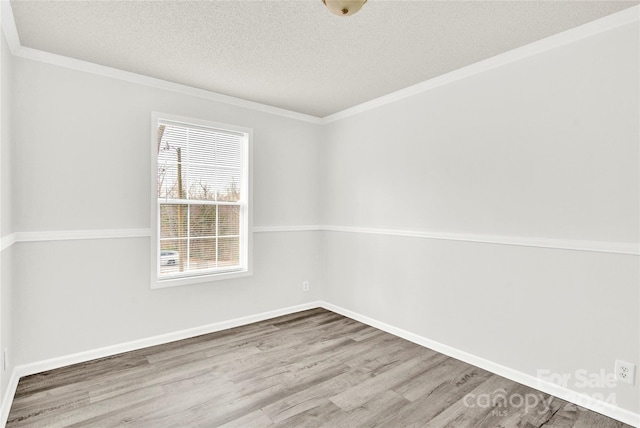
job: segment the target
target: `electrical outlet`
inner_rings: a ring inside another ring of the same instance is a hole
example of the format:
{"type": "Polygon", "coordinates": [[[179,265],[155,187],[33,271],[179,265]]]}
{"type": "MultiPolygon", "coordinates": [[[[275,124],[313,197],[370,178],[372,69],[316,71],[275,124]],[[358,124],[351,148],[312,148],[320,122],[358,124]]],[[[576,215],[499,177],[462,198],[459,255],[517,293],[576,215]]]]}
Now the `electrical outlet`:
{"type": "Polygon", "coordinates": [[[304,292],[308,292],[310,288],[310,286],[309,281],[303,281],[302,286],[302,288],[304,292]]]}
{"type": "Polygon", "coordinates": [[[626,362],[619,360],[615,360],[615,377],[617,381],[627,383],[633,385],[634,383],[635,369],[635,365],[631,363],[626,362]]]}

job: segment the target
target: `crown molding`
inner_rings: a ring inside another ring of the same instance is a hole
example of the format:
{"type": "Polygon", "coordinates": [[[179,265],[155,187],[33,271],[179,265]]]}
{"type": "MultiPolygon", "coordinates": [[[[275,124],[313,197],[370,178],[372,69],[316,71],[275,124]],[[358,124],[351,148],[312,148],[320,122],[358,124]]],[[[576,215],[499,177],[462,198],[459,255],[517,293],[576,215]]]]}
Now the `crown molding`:
{"type": "Polygon", "coordinates": [[[11,6],[9,0],[0,0],[0,21],[12,55],[21,58],[53,65],[145,86],[165,90],[248,109],[320,125],[321,118],[314,116],[222,94],[140,74],[126,71],[52,53],[22,46],[20,41],[11,6]]]}
{"type": "Polygon", "coordinates": [[[640,4],[529,44],[464,67],[417,84],[321,118],[268,105],[168,81],[55,54],[21,46],[9,0],[0,0],[0,17],[2,28],[10,48],[12,55],[22,58],[129,82],[231,105],[311,123],[323,125],[361,113],[469,77],[583,39],[626,25],[638,22],[640,18],[640,4]]]}
{"type": "Polygon", "coordinates": [[[323,125],[365,112],[423,92],[461,80],[565,45],[600,34],[604,32],[640,21],[640,5],[632,7],[565,31],[480,61],[386,95],[327,116],[322,119],[323,125]]]}
{"type": "Polygon", "coordinates": [[[283,117],[316,124],[321,124],[321,119],[317,117],[243,99],[230,96],[202,89],[192,87],[148,76],[105,66],[60,55],[20,46],[12,52],[14,56],[26,59],[102,76],[140,85],[200,98],[207,100],[283,117]]]}

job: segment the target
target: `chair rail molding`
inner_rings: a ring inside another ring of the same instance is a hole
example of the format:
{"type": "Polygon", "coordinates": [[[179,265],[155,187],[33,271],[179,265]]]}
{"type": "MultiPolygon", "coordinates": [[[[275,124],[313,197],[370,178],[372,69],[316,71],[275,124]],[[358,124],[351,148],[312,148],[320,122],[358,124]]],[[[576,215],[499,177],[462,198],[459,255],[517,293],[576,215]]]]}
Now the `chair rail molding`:
{"type": "MultiPolygon", "coordinates": [[[[416,230],[329,225],[279,225],[277,226],[254,226],[253,233],[325,232],[351,233],[400,237],[468,242],[484,244],[521,246],[537,248],[593,252],[636,256],[640,255],[640,242],[623,242],[601,241],[503,235],[495,235],[416,230]]],[[[151,237],[151,228],[127,228],[119,229],[76,230],[24,232],[15,232],[0,239],[0,251],[5,249],[16,243],[79,240],[135,238],[146,238],[151,237]]]]}

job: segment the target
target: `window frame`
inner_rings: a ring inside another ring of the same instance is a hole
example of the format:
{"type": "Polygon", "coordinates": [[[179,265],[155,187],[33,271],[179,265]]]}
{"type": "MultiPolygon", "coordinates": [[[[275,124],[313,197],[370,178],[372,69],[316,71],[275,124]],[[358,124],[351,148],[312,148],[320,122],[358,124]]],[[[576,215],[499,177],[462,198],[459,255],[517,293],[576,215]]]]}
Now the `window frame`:
{"type": "Polygon", "coordinates": [[[151,202],[150,211],[151,217],[150,262],[151,289],[163,288],[232,279],[252,275],[253,224],[252,217],[252,179],[253,129],[239,126],[165,113],[152,112],[151,125],[151,171],[150,188],[151,202]],[[157,187],[158,161],[158,127],[161,121],[167,121],[188,126],[209,128],[237,133],[241,133],[245,135],[241,158],[240,227],[240,255],[241,265],[238,269],[200,272],[195,271],[184,275],[164,278],[159,276],[160,264],[160,204],[157,187]]]}

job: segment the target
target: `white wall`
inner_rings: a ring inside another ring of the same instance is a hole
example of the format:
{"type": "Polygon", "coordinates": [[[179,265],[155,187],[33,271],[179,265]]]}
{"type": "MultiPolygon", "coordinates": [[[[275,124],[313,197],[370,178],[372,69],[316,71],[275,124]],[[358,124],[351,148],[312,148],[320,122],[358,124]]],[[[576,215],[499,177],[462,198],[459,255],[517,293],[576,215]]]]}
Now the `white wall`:
{"type": "MultiPolygon", "coordinates": [[[[4,233],[149,228],[149,112],[160,111],[254,128],[254,225],[259,226],[327,225],[489,236],[575,240],[596,243],[637,243],[639,231],[638,27],[635,23],[322,126],[18,58],[2,57],[2,218],[0,230],[4,233]]],[[[17,364],[25,364],[322,299],[339,306],[534,376],[539,368],[561,373],[610,371],[616,357],[639,364],[638,256],[362,233],[358,232],[258,232],[254,235],[254,277],[169,289],[149,290],[149,238],[100,239],[18,243],[2,253],[2,346],[9,346],[17,364]],[[300,285],[303,279],[312,282],[312,292],[302,293],[300,285]]],[[[639,388],[622,384],[614,389],[619,406],[638,413],[639,388]]]]}
{"type": "MultiPolygon", "coordinates": [[[[254,226],[318,224],[319,220],[319,167],[320,133],[317,125],[171,92],[23,59],[15,58],[16,107],[13,122],[16,143],[13,164],[15,211],[14,230],[20,232],[129,229],[149,228],[150,112],[158,111],[254,128],[254,226]]],[[[255,233],[253,277],[169,289],[149,290],[149,237],[134,238],[17,243],[14,247],[14,302],[16,349],[16,364],[25,364],[282,308],[319,299],[321,287],[320,232],[280,233],[255,233]],[[302,293],[302,280],[312,281],[312,292],[302,293]]]]}
{"type": "MultiPolygon", "coordinates": [[[[13,233],[12,216],[12,164],[11,160],[12,150],[11,126],[13,61],[3,33],[0,37],[0,135],[0,240],[5,240],[13,233]]],[[[13,344],[13,300],[12,296],[13,284],[13,265],[12,261],[13,249],[10,247],[0,252],[0,363],[2,360],[2,350],[7,349],[8,365],[6,370],[2,370],[2,362],[0,364],[0,401],[4,396],[13,366],[14,349],[13,344]]]]}
{"type": "Polygon", "coordinates": [[[12,68],[13,60],[5,39],[4,34],[2,34],[0,44],[1,62],[2,68],[0,72],[1,82],[1,86],[0,90],[2,106],[1,107],[2,119],[0,130],[2,133],[0,141],[2,143],[0,157],[1,164],[0,169],[1,174],[0,179],[0,206],[2,210],[0,214],[0,236],[7,236],[13,232],[12,199],[12,164],[11,159],[12,155],[11,150],[11,118],[12,68]]]}
{"type": "MultiPolygon", "coordinates": [[[[639,67],[638,24],[634,23],[328,124],[325,130],[325,167],[323,173],[323,224],[337,226],[490,236],[630,243],[639,241],[639,67]]],[[[577,369],[612,372],[615,358],[639,364],[639,267],[638,256],[355,233],[327,232],[323,240],[325,297],[331,303],[533,376],[539,369],[574,375],[577,369]]],[[[612,389],[582,389],[586,394],[615,393],[619,406],[638,413],[639,406],[638,386],[622,384],[612,389]]],[[[567,386],[580,391],[574,380],[567,386]]]]}

